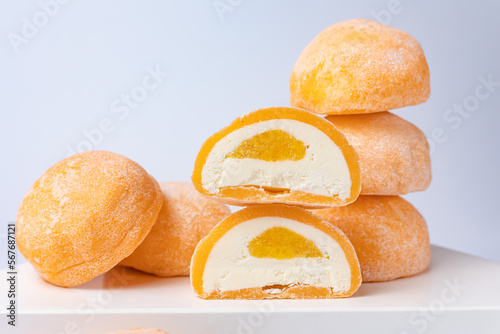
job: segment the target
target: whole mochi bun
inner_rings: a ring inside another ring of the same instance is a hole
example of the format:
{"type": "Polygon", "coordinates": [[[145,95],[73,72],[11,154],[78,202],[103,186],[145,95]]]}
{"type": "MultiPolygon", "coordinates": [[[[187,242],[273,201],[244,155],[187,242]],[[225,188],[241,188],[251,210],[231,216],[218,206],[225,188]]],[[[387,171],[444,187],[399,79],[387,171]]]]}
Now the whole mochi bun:
{"type": "Polygon", "coordinates": [[[16,238],[20,252],[33,266],[43,279],[58,286],[73,287],[84,283],[109,270],[132,252],[146,236],[156,220],[162,204],[162,198],[158,183],[138,164],[118,154],[102,151],[89,151],[66,158],[55,164],[34,183],[21,203],[16,220],[16,238]]]}
{"type": "Polygon", "coordinates": [[[225,204],[203,196],[197,192],[191,183],[183,182],[161,182],[160,186],[164,201],[157,221],[146,238],[132,254],[121,262],[121,265],[132,267],[139,270],[165,277],[176,276],[189,276],[191,258],[199,241],[208,234],[212,228],[231,213],[229,208],[225,204]]]}
{"type": "Polygon", "coordinates": [[[431,256],[428,230],[425,220],[411,204],[398,196],[359,196],[356,202],[343,207],[314,210],[314,214],[338,228],[349,238],[357,254],[361,268],[363,282],[387,281],[417,274],[425,270],[429,265],[431,256]]]}
{"type": "Polygon", "coordinates": [[[430,151],[425,134],[413,124],[389,112],[382,112],[378,113],[353,115],[338,115],[325,117],[330,121],[344,134],[356,151],[359,157],[361,172],[361,195],[403,195],[413,192],[427,189],[432,179],[430,151]]]}
{"type": "Polygon", "coordinates": [[[430,80],[428,66],[422,49],[418,42],[407,33],[380,23],[364,19],[354,19],[335,24],[322,31],[302,52],[293,69],[290,81],[291,105],[320,114],[346,114],[385,111],[426,102],[430,95],[430,80]]]}

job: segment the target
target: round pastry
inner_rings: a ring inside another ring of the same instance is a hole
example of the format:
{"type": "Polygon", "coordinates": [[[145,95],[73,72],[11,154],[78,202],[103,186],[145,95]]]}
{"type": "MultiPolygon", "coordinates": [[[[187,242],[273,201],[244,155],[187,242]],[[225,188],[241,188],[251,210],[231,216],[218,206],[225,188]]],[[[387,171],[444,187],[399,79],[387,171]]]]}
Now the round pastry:
{"type": "Polygon", "coordinates": [[[290,81],[291,105],[320,114],[348,114],[384,111],[424,103],[430,95],[430,82],[428,66],[421,46],[412,36],[402,31],[377,22],[364,19],[354,19],[335,24],[324,30],[305,48],[294,66],[290,81]]]}
{"type": "Polygon", "coordinates": [[[215,197],[229,204],[239,205],[280,203],[315,208],[345,205],[354,201],[359,194],[360,188],[359,158],[343,134],[322,117],[301,109],[285,107],[275,107],[255,111],[237,119],[225,128],[208,138],[201,148],[195,163],[192,179],[195,188],[204,195],[215,197]]]}
{"type": "Polygon", "coordinates": [[[145,328],[137,328],[133,329],[127,330],[112,332],[106,334],[168,334],[168,333],[162,330],[157,329],[145,328]]]}
{"type": "Polygon", "coordinates": [[[373,114],[328,116],[326,119],[332,122],[346,137],[359,155],[361,172],[361,195],[402,195],[412,192],[425,190],[431,182],[431,164],[429,147],[424,133],[411,123],[389,112],[382,112],[373,114]]]}
{"type": "Polygon", "coordinates": [[[353,247],[345,235],[338,229],[301,208],[284,205],[275,204],[252,206],[234,213],[215,226],[205,238],[200,241],[192,258],[191,271],[191,282],[194,290],[201,297],[207,299],[281,299],[285,298],[300,299],[333,298],[349,297],[356,292],[361,283],[360,267],[353,247]]]}
{"type": "Polygon", "coordinates": [[[122,265],[132,267],[139,270],[165,277],[174,276],[188,276],[190,271],[190,262],[195,248],[199,241],[220,221],[231,213],[226,205],[217,201],[201,196],[194,188],[192,184],[184,182],[161,182],[160,186],[163,196],[163,205],[157,220],[147,237],[132,254],[121,262],[122,265]]]}
{"type": "Polygon", "coordinates": [[[16,220],[16,239],[20,251],[46,281],[59,286],[70,287],[82,284],[107,271],[131,253],[144,239],[156,220],[162,204],[161,191],[156,181],[138,164],[118,154],[102,151],[90,151],[74,155],[55,164],[34,183],[21,203],[16,220]]]}
{"type": "Polygon", "coordinates": [[[425,220],[412,205],[400,197],[396,196],[361,196],[353,203],[344,207],[314,210],[314,214],[342,230],[354,246],[360,263],[363,282],[387,281],[402,277],[414,275],[423,271],[429,266],[431,256],[428,230],[425,220]]]}

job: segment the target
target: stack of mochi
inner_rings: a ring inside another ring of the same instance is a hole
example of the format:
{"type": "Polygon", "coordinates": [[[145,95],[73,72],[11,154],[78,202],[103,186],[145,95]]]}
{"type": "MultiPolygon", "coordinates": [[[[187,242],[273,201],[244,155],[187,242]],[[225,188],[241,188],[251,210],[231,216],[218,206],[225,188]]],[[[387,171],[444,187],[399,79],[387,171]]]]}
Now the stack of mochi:
{"type": "Polygon", "coordinates": [[[425,102],[430,94],[429,71],[424,54],[418,42],[407,33],[369,20],[355,19],[333,25],[321,32],[304,50],[295,65],[290,80],[291,105],[322,115],[344,134],[359,155],[361,171],[361,195],[354,203],[344,207],[315,210],[315,214],[339,228],[347,235],[354,246],[361,265],[363,282],[384,281],[416,274],[426,269],[430,261],[429,237],[425,220],[413,206],[399,196],[412,192],[426,190],[431,180],[431,170],[428,144],[424,135],[417,127],[388,111],[425,102]]]}
{"type": "Polygon", "coordinates": [[[429,72],[424,55],[418,43],[404,32],[368,20],[352,20],[334,25],[319,34],[304,51],[294,67],[290,83],[292,106],[261,109],[242,116],[206,140],[196,158],[191,184],[183,182],[158,182],[134,161],[112,152],[90,151],[69,157],[55,164],[34,183],[21,203],[16,220],[16,239],[20,251],[46,281],[59,286],[74,287],[84,283],[120,264],[165,277],[190,275],[193,289],[201,298],[253,299],[282,298],[327,298],[350,297],[363,282],[383,281],[413,275],[425,270],[430,260],[429,238],[425,221],[413,206],[398,196],[428,188],[431,178],[429,151],[425,136],[412,124],[386,111],[423,102],[429,97],[429,72]],[[232,214],[226,204],[248,207],[232,214]]]}
{"type": "Polygon", "coordinates": [[[333,124],[322,117],[301,109],[286,107],[277,107],[257,110],[237,119],[226,128],[211,136],[203,145],[196,160],[192,180],[195,187],[201,194],[229,204],[248,207],[234,213],[217,224],[197,246],[191,260],[191,283],[196,293],[203,298],[248,299],[293,298],[327,298],[348,297],[358,289],[361,283],[361,271],[354,247],[346,236],[335,226],[319,218],[306,209],[331,208],[346,205],[355,201],[359,195],[361,187],[359,157],[346,138],[333,124]]]}
{"type": "Polygon", "coordinates": [[[191,279],[194,290],[203,298],[325,298],[348,297],[356,291],[361,282],[385,281],[416,274],[426,269],[430,261],[429,237],[425,220],[413,206],[398,196],[427,188],[431,179],[429,151],[425,136],[418,128],[386,110],[417,104],[426,101],[430,95],[428,67],[421,47],[409,34],[369,20],[352,20],[333,25],[318,35],[303,52],[294,67],[290,82],[292,108],[284,107],[261,109],[237,119],[226,128],[213,135],[204,143],[196,160],[192,180],[197,190],[202,194],[230,204],[248,207],[231,215],[215,226],[196,248],[191,265],[191,279]]]}

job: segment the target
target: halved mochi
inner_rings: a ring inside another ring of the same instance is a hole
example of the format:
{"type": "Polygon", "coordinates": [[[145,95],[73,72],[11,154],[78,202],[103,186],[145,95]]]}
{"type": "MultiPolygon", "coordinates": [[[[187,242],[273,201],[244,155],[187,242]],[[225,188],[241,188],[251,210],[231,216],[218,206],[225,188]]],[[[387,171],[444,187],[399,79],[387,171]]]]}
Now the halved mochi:
{"type": "Polygon", "coordinates": [[[341,231],[301,208],[275,204],[255,206],[243,209],[231,215],[216,225],[206,237],[199,242],[191,262],[191,283],[196,293],[201,297],[207,299],[257,299],[286,298],[301,299],[350,297],[361,285],[361,275],[359,263],[352,244],[341,231]]]}
{"type": "Polygon", "coordinates": [[[227,127],[210,137],[203,145],[196,160],[192,180],[197,190],[207,196],[214,196],[225,203],[242,206],[259,203],[277,203],[292,204],[304,207],[328,207],[345,205],[354,201],[360,193],[360,169],[358,156],[343,134],[336,129],[334,125],[323,118],[301,109],[285,107],[276,107],[255,111],[235,120],[227,127]]]}

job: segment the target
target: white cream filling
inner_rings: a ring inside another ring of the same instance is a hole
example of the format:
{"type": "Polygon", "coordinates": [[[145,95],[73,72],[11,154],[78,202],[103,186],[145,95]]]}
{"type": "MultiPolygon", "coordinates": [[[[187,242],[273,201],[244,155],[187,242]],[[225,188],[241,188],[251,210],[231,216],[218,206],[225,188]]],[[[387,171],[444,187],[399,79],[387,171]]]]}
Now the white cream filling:
{"type": "Polygon", "coordinates": [[[292,191],[300,191],[313,194],[329,196],[339,196],[342,200],[350,197],[351,181],[348,165],[339,147],[324,133],[315,127],[299,121],[287,119],[274,119],[248,125],[232,132],[215,144],[208,156],[202,171],[202,186],[211,193],[216,194],[224,187],[248,185],[262,186],[288,189],[292,191]],[[225,158],[232,152],[244,141],[264,131],[279,129],[287,132],[308,146],[305,157],[297,162],[289,160],[273,162],[256,159],[247,159],[225,158]]]}
{"type": "MultiPolygon", "coordinates": [[[[210,293],[216,290],[223,292],[248,288],[278,285],[286,285],[301,284],[332,288],[334,292],[348,291],[350,287],[351,273],[347,259],[341,247],[335,240],[325,233],[313,227],[294,220],[278,217],[260,217],[242,223],[229,230],[214,246],[207,260],[203,276],[203,288],[206,293],[210,293]],[[248,243],[266,230],[276,226],[287,228],[302,235],[313,242],[324,255],[320,258],[298,258],[283,260],[268,258],[256,258],[249,254],[248,243]]],[[[275,293],[281,290],[270,290],[269,293],[275,293]]]]}

